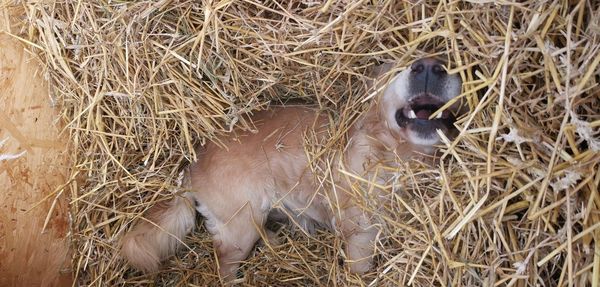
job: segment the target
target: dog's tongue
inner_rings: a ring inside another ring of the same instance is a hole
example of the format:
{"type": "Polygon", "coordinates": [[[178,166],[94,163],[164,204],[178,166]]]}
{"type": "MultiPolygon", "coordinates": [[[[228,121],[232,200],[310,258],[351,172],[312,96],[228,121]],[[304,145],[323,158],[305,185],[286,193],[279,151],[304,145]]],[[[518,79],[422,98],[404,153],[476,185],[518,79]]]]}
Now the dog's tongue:
{"type": "Polygon", "coordinates": [[[431,117],[432,112],[427,109],[423,109],[416,111],[416,117],[419,119],[429,119],[430,115],[431,117]]]}

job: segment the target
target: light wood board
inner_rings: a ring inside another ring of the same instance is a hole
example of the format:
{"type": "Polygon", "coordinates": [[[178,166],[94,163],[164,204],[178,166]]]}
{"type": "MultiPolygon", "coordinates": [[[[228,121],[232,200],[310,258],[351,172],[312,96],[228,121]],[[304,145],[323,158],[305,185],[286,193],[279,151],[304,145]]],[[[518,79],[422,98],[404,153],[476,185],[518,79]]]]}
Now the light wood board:
{"type": "Polygon", "coordinates": [[[46,82],[43,78],[41,66],[32,55],[26,52],[22,43],[6,32],[10,32],[8,11],[0,11],[0,49],[0,144],[0,158],[5,157],[0,162],[0,286],[68,286],[72,284],[68,243],[66,237],[69,229],[67,192],[55,203],[45,230],[42,230],[55,197],[51,194],[67,181],[69,158],[66,139],[59,135],[60,125],[57,120],[57,112],[50,99],[46,82]],[[17,158],[5,159],[15,155],[21,155],[17,158]]]}

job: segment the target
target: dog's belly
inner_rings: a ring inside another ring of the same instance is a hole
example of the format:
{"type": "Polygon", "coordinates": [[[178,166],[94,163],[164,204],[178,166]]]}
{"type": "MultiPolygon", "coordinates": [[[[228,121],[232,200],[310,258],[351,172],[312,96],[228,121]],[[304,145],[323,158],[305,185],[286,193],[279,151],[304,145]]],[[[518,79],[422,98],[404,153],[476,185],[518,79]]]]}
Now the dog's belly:
{"type": "Polygon", "coordinates": [[[280,208],[301,226],[309,230],[313,227],[312,220],[328,226],[331,216],[326,207],[324,198],[318,194],[314,178],[308,167],[308,161],[305,149],[304,138],[306,134],[315,131],[319,133],[327,128],[327,122],[325,117],[318,116],[315,109],[298,107],[296,108],[277,108],[258,113],[252,118],[257,128],[257,132],[237,132],[236,136],[222,140],[225,147],[210,143],[200,150],[198,162],[192,165],[190,170],[193,194],[199,205],[198,210],[210,220],[214,218],[217,225],[240,213],[243,208],[251,208],[253,214],[266,218],[267,214],[272,207],[280,208]]]}

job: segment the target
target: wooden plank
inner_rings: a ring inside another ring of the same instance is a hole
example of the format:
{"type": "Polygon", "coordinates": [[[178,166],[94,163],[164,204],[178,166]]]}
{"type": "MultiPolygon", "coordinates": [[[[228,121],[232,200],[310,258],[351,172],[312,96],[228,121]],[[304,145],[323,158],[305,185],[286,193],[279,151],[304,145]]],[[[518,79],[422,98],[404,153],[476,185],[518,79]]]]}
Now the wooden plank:
{"type": "MultiPolygon", "coordinates": [[[[46,229],[42,232],[43,226],[56,196],[51,196],[68,178],[69,153],[66,149],[66,140],[59,136],[60,126],[57,125],[57,112],[51,105],[46,84],[41,74],[42,70],[38,63],[17,40],[3,32],[0,32],[0,144],[0,174],[0,286],[72,286],[72,278],[70,266],[69,245],[66,239],[68,231],[68,200],[60,197],[51,211],[46,229]]],[[[4,10],[0,12],[0,31],[10,31],[8,11],[4,10]]]]}

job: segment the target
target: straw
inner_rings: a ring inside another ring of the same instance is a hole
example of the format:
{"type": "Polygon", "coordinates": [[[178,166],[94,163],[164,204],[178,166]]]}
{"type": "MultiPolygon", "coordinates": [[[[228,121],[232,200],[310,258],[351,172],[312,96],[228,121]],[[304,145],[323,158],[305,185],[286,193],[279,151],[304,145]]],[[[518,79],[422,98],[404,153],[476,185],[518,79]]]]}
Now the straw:
{"type": "Polygon", "coordinates": [[[251,113],[277,105],[312,104],[330,116],[329,138],[320,143],[312,133],[306,133],[306,153],[322,190],[348,191],[332,185],[335,173],[352,182],[351,191],[357,193],[357,204],[372,212],[374,221],[381,227],[374,270],[360,277],[347,271],[341,238],[324,229],[309,237],[290,223],[277,231],[279,244],[259,244],[241,269],[245,286],[558,286],[600,286],[600,193],[600,95],[600,6],[594,1],[430,1],[224,1],[168,1],[36,1],[19,4],[27,14],[10,34],[22,41],[45,65],[52,93],[75,155],[72,172],[79,180],[71,182],[73,269],[78,285],[111,286],[115,285],[210,286],[219,285],[211,239],[201,225],[184,241],[188,245],[168,260],[157,274],[142,274],[129,268],[118,252],[118,241],[151,206],[186,190],[178,176],[185,165],[199,157],[193,148],[240,130],[254,130],[251,113]],[[457,120],[458,137],[445,138],[438,155],[430,160],[401,161],[395,158],[372,167],[378,177],[358,178],[333,159],[345,149],[347,129],[366,109],[374,92],[367,89],[370,70],[380,63],[392,63],[398,70],[429,54],[448,59],[448,70],[463,77],[463,98],[470,112],[457,120]],[[384,188],[386,197],[376,199],[369,196],[374,188],[384,188]]]}

